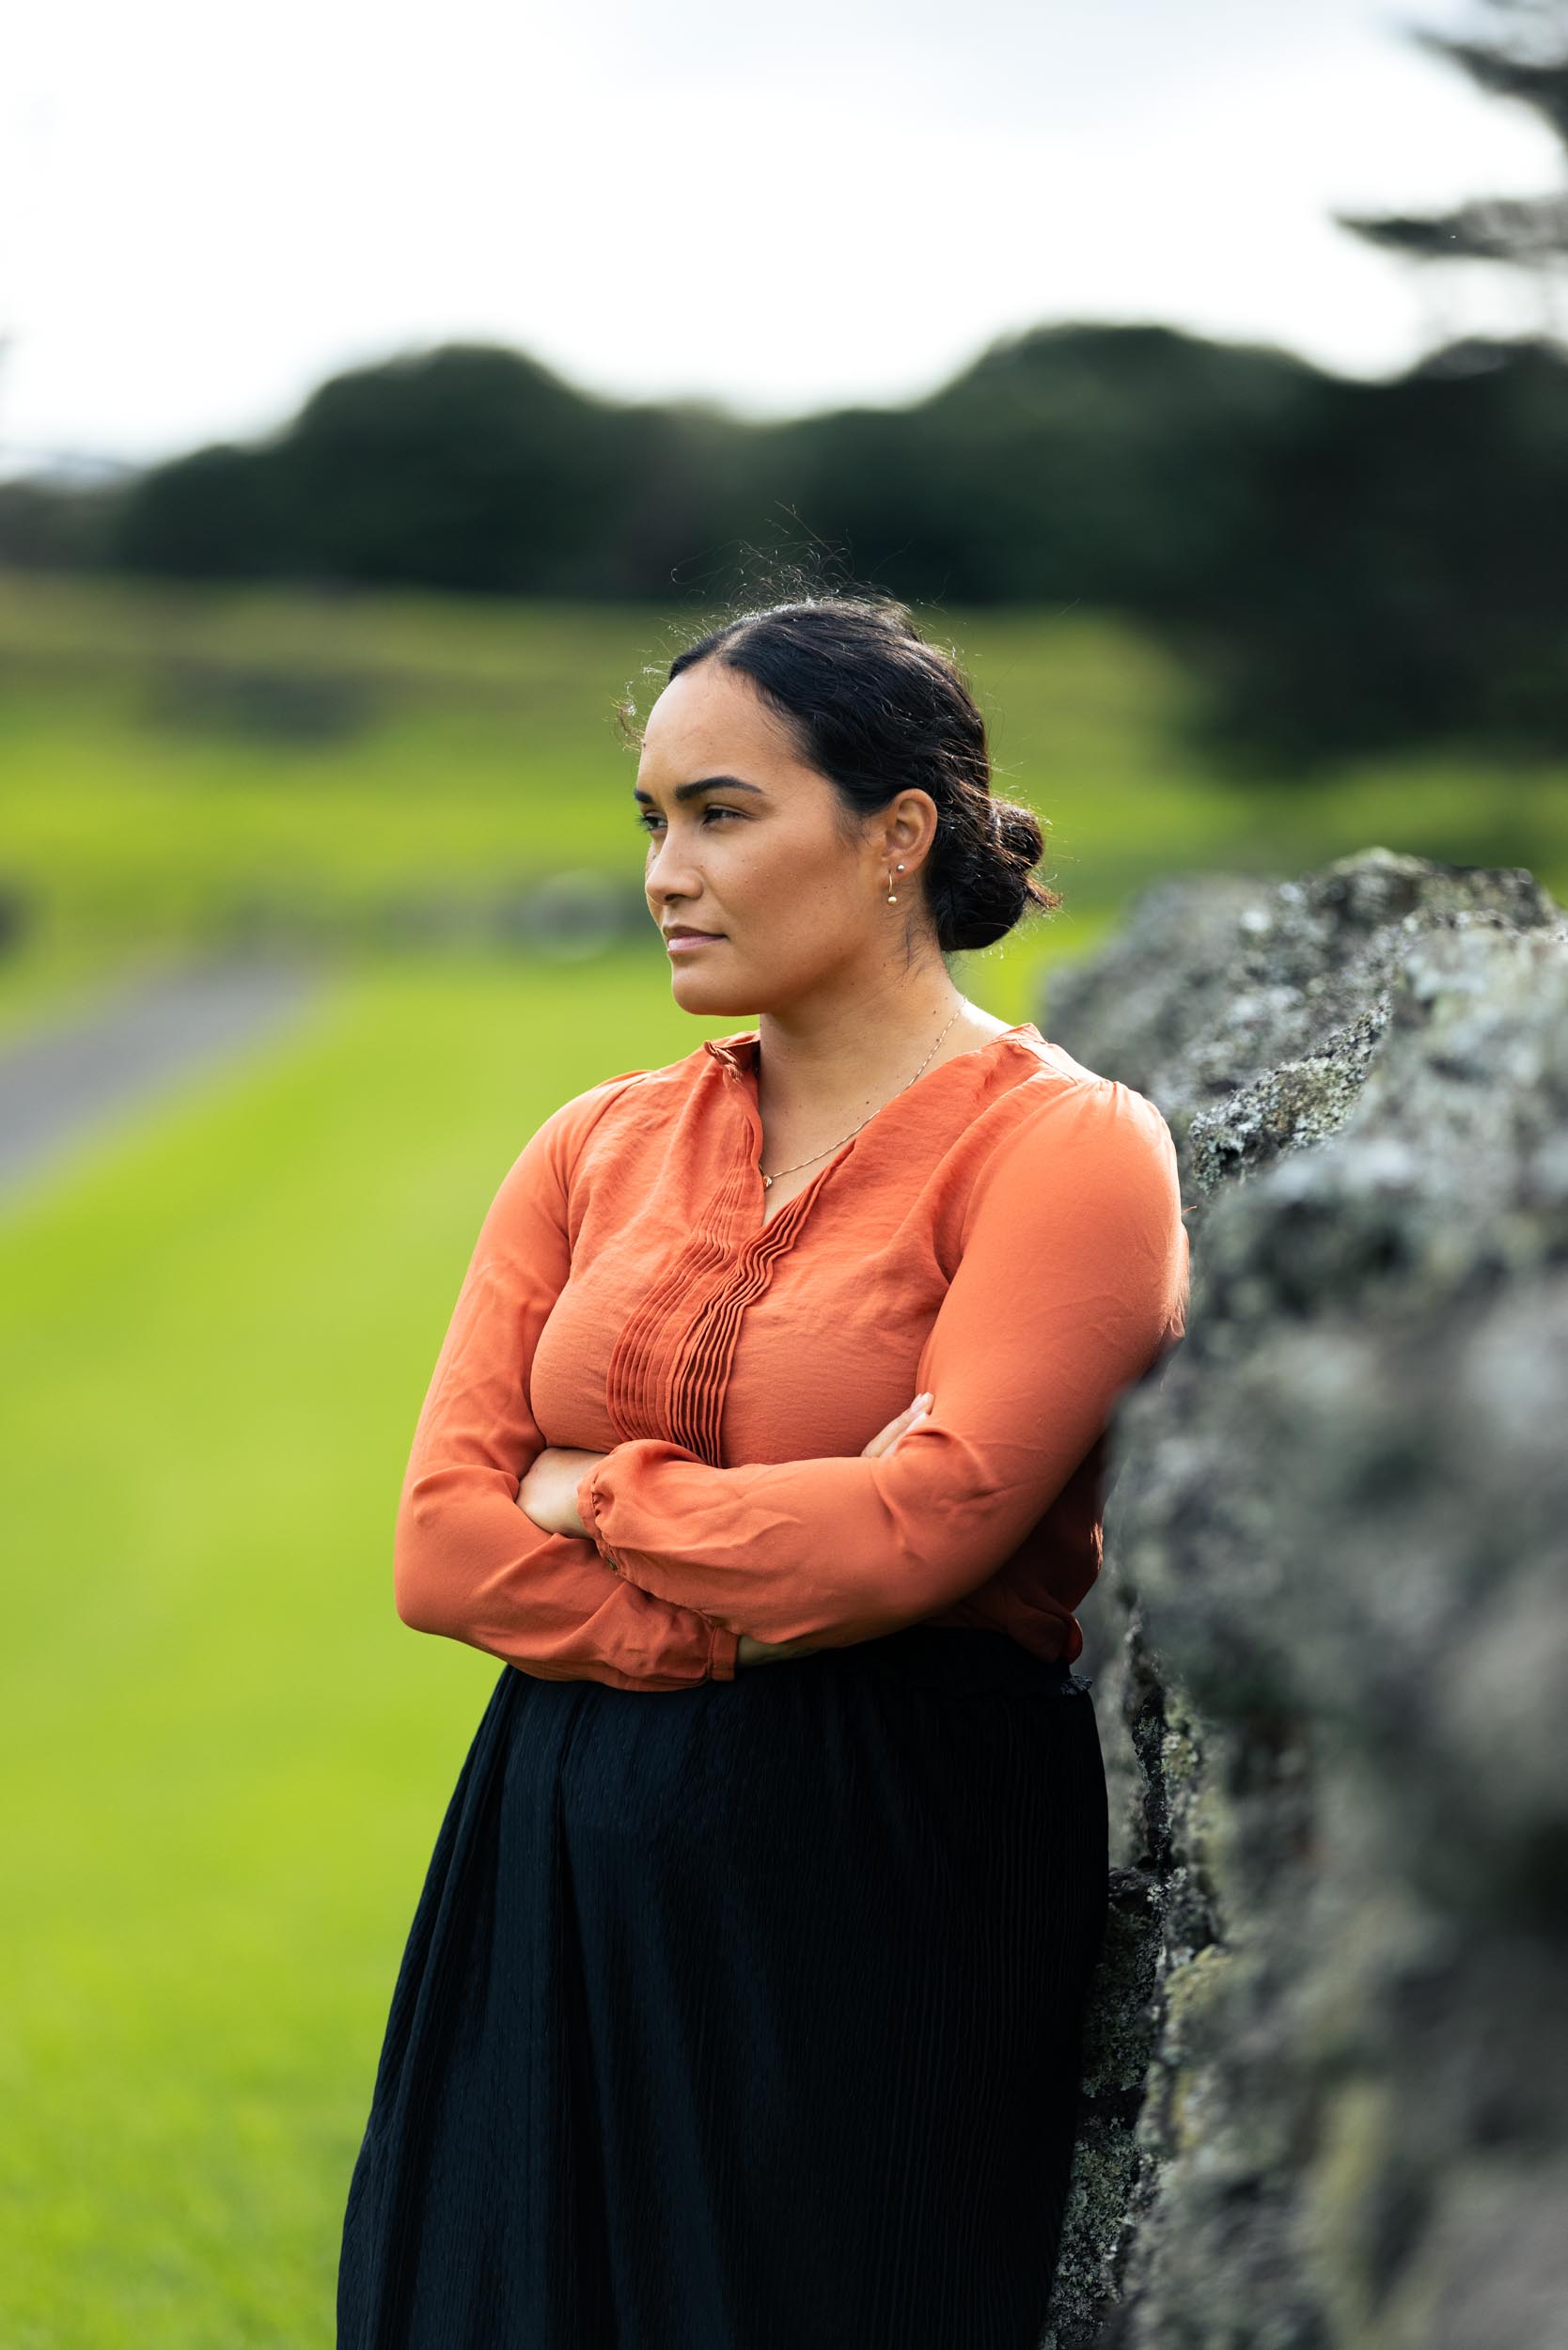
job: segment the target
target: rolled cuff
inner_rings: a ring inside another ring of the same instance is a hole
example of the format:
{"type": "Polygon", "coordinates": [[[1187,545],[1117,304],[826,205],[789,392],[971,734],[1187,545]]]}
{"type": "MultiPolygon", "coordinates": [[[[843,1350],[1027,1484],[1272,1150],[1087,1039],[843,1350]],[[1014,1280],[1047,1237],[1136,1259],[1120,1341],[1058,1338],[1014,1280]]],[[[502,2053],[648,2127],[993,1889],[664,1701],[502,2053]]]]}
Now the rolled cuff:
{"type": "MultiPolygon", "coordinates": [[[[599,1529],[598,1500],[595,1484],[603,1462],[593,1463],[574,1488],[577,1510],[588,1538],[593,1541],[605,1562],[615,1573],[623,1574],[623,1568],[604,1541],[599,1529]]],[[[704,1618],[710,1628],[708,1677],[713,1681],[731,1682],[736,1676],[736,1661],[740,1634],[710,1618],[704,1618]]]]}
{"type": "Polygon", "coordinates": [[[603,1461],[595,1461],[576,1484],[575,1495],[577,1511],[588,1538],[593,1541],[606,1563],[618,1574],[623,1572],[620,1563],[604,1541],[600,1528],[596,1482],[603,1461]]]}

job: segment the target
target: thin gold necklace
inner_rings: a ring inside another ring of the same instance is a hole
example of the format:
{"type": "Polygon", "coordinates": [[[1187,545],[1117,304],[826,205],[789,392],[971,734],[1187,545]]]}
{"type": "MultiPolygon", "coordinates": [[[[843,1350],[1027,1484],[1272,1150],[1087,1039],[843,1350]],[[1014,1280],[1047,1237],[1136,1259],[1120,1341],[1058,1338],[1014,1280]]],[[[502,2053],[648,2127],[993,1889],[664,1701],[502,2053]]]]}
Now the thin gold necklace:
{"type": "MultiPolygon", "coordinates": [[[[825,1156],[832,1151],[839,1148],[870,1122],[870,1119],[879,1114],[881,1109],[888,1105],[885,1103],[872,1112],[846,1136],[839,1138],[839,1142],[829,1146],[823,1151],[804,1162],[795,1163],[794,1166],[775,1171],[775,1174],[767,1174],[759,1167],[759,1171],[761,1175],[764,1188],[770,1187],[776,1177],[788,1172],[797,1171],[800,1167],[814,1164],[816,1160],[825,1156]]],[[[889,1102],[912,1085],[929,1063],[945,1036],[962,1011],[967,1008],[966,1002],[962,1002],[940,1034],[918,1069],[903,1088],[899,1089],[895,1095],[888,1097],[889,1102]]]]}

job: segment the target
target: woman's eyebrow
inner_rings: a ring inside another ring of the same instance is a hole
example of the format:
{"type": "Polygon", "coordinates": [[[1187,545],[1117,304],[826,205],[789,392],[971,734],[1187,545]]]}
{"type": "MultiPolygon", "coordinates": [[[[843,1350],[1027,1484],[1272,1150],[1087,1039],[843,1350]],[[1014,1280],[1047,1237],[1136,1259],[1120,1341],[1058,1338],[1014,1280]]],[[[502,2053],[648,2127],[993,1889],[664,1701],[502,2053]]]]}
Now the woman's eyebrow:
{"type": "MultiPolygon", "coordinates": [[[[677,803],[683,803],[701,793],[719,789],[737,790],[765,796],[760,787],[731,776],[720,775],[677,786],[672,795],[677,803]]],[[[652,795],[634,785],[633,795],[637,801],[651,802],[652,795]]]]}

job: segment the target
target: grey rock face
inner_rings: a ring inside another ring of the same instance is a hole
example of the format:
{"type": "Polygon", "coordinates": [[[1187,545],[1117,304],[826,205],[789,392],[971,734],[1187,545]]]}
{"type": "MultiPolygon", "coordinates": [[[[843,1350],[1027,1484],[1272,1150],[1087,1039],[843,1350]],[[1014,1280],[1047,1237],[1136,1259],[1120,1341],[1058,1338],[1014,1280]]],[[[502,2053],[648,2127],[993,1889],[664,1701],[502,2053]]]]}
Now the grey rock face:
{"type": "Polygon", "coordinates": [[[1294,881],[1183,880],[1145,893],[1108,952],[1053,979],[1043,1030],[1082,1060],[1155,1099],[1178,1139],[1194,1267],[1187,1335],[1156,1377],[1123,1397],[1111,1440],[1105,1571],[1089,1653],[1113,1801],[1113,1909],[1088,2034],[1080,2157],[1047,2342],[1164,2350],[1561,2350],[1568,2342],[1568,916],[1524,872],[1457,869],[1374,850],[1294,881]]]}

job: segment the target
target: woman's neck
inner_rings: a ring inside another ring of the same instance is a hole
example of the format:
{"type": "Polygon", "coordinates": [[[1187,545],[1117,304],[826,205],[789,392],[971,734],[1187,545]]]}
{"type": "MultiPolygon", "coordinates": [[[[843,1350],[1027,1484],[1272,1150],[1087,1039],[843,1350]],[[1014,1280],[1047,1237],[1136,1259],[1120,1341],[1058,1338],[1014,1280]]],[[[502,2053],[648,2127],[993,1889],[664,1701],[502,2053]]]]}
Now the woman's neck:
{"type": "Polygon", "coordinates": [[[926,1070],[988,1041],[1010,1025],[974,1006],[950,983],[916,1005],[905,995],[895,1000],[837,1007],[831,1015],[808,1021],[759,1015],[759,1103],[765,1119],[781,1131],[817,1129],[839,1115],[850,1120],[882,1104],[926,1070]]]}

